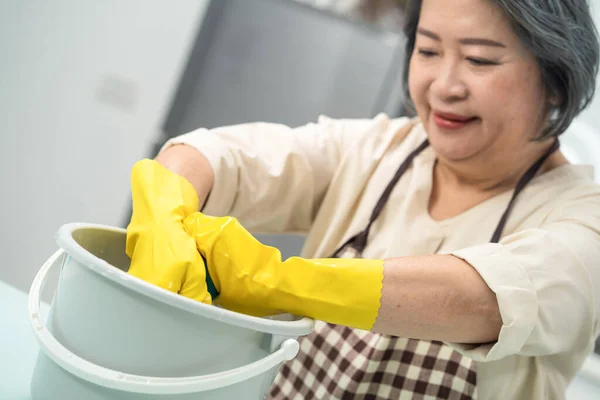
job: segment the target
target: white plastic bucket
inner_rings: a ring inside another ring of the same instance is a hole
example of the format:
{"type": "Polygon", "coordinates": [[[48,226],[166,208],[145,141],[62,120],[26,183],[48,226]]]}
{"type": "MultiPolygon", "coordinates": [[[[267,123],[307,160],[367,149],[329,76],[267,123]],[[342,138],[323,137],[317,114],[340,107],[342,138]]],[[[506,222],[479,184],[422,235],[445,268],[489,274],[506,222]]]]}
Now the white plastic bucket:
{"type": "Polygon", "coordinates": [[[274,318],[256,318],[198,302],[159,288],[126,273],[130,261],[125,252],[125,230],[101,225],[83,224],[67,224],[58,230],[57,241],[61,248],[42,267],[33,281],[29,296],[29,309],[31,322],[41,348],[31,383],[32,399],[96,400],[115,399],[263,399],[281,364],[295,356],[299,348],[296,338],[313,332],[313,320],[306,318],[295,318],[285,315],[274,318]],[[61,270],[46,327],[39,313],[39,297],[49,271],[60,266],[61,270]]]}

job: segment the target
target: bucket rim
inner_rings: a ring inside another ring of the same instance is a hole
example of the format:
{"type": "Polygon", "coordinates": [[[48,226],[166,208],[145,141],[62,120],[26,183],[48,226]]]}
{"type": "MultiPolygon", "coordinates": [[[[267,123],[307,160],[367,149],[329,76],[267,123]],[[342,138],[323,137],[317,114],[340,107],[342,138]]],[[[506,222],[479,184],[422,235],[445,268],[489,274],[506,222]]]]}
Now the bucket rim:
{"type": "Polygon", "coordinates": [[[90,270],[120,285],[145,296],[185,311],[207,318],[232,325],[270,334],[294,337],[309,335],[314,329],[314,320],[307,317],[292,321],[286,321],[257,317],[240,313],[200,302],[169,291],[125,272],[93,254],[81,246],[73,237],[74,232],[80,230],[100,230],[126,234],[126,229],[102,224],[78,222],[63,224],[58,230],[55,237],[57,243],[65,252],[69,256],[90,270]]]}

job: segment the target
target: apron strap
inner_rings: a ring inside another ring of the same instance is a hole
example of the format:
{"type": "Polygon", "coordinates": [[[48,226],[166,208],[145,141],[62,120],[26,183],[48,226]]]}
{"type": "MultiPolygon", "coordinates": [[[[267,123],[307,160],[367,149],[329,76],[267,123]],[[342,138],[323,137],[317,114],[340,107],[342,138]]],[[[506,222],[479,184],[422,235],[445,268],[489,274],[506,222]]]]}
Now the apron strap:
{"type": "Polygon", "coordinates": [[[366,246],[369,233],[371,227],[380,214],[387,202],[396,184],[410,166],[415,157],[421,153],[429,145],[429,141],[426,139],[419,147],[412,151],[402,164],[400,166],[380,197],[377,202],[372,212],[367,225],[362,231],[352,237],[340,247],[340,250],[351,244],[354,250],[361,254],[366,246]]]}
{"type": "Polygon", "coordinates": [[[533,164],[519,180],[516,186],[511,199],[498,224],[490,242],[493,243],[498,243],[514,205],[517,197],[531,180],[535,177],[537,173],[549,156],[559,149],[560,143],[558,139],[556,139],[553,144],[544,155],[533,164]]]}

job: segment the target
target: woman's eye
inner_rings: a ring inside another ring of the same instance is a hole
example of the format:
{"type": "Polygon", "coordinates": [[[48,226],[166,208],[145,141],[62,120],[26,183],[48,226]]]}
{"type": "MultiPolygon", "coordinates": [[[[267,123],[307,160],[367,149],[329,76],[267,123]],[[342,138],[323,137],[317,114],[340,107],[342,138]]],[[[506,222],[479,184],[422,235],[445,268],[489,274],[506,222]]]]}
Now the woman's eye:
{"type": "Polygon", "coordinates": [[[469,57],[469,58],[466,59],[473,65],[476,66],[486,66],[497,65],[497,63],[493,61],[485,59],[469,57]]]}
{"type": "Polygon", "coordinates": [[[418,51],[419,55],[420,55],[426,58],[430,58],[436,56],[437,54],[436,52],[431,50],[419,49],[418,51]]]}

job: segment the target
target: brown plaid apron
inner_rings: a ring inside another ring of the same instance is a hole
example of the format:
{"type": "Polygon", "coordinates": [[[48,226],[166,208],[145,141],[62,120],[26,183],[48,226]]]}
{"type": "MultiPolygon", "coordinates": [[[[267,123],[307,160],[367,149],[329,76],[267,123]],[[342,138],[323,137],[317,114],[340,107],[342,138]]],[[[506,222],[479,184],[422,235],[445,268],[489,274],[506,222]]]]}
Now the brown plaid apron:
{"type": "MultiPolygon", "coordinates": [[[[278,374],[267,398],[271,400],[336,399],[344,400],[357,399],[383,400],[394,399],[476,399],[476,366],[474,361],[462,355],[442,342],[400,338],[316,321],[314,333],[300,339],[300,350],[296,358],[284,364],[278,374]]],[[[388,200],[394,187],[416,156],[429,145],[427,140],[413,151],[401,165],[377,202],[366,228],[343,244],[333,255],[339,258],[360,258],[366,246],[369,230],[388,200]]],[[[523,176],[517,184],[512,197],[496,228],[491,242],[498,242],[517,196],[535,175],[546,159],[560,147],[556,140],[554,144],[523,176]]]]}

